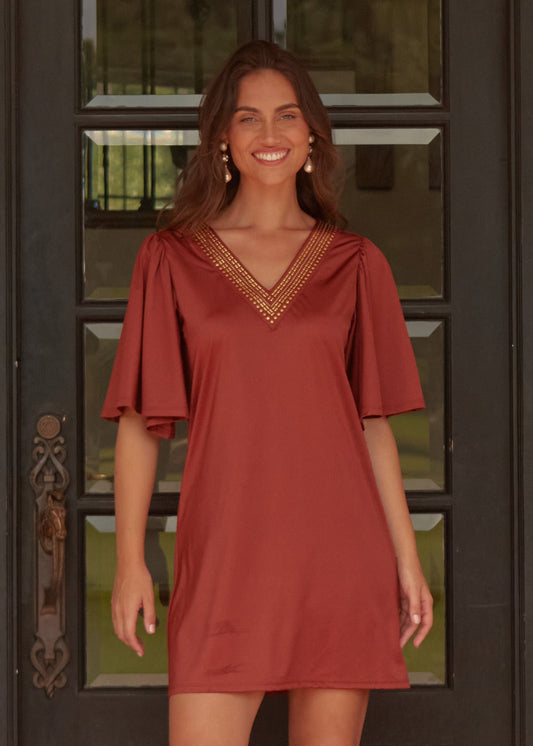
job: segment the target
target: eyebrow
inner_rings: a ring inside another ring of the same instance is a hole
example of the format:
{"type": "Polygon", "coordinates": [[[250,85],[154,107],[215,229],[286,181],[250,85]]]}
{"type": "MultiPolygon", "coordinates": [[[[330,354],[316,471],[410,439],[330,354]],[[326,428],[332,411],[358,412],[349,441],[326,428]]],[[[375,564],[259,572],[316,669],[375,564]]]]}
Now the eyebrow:
{"type": "MultiPolygon", "coordinates": [[[[254,107],[250,106],[242,106],[235,109],[235,113],[242,111],[248,111],[256,113],[260,113],[260,110],[254,107]]],[[[288,103],[277,107],[275,111],[278,112],[283,110],[292,108],[296,108],[300,109],[299,105],[295,103],[288,103]]]]}

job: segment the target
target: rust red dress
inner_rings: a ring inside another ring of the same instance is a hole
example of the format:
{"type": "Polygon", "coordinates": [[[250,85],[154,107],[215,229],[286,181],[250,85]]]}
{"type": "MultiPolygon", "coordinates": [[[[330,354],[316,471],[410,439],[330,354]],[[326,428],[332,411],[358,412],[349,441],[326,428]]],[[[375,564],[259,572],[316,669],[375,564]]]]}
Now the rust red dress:
{"type": "Polygon", "coordinates": [[[395,557],[364,438],[363,418],[421,409],[424,405],[416,365],[390,268],[381,251],[369,240],[318,221],[280,280],[269,290],[263,287],[207,225],[186,239],[166,230],[149,236],[140,249],[134,271],[125,322],[102,416],[116,421],[126,405],[145,415],[147,429],[171,439],[175,420],[189,418],[189,443],[178,513],[174,583],[168,619],[169,693],[262,690],[271,691],[302,687],[359,688],[406,688],[409,682],[399,644],[398,591],[395,557]]]}

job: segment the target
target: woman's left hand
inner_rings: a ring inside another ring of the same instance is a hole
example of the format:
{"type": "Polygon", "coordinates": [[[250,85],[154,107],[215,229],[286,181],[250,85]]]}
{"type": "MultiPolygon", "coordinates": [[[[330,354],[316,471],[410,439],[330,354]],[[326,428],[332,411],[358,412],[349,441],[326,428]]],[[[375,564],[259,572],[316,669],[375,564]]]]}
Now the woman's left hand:
{"type": "Polygon", "coordinates": [[[402,648],[416,631],[413,643],[414,647],[419,647],[433,625],[433,600],[419,563],[417,559],[414,563],[398,564],[398,573],[400,592],[400,643],[402,648]]]}

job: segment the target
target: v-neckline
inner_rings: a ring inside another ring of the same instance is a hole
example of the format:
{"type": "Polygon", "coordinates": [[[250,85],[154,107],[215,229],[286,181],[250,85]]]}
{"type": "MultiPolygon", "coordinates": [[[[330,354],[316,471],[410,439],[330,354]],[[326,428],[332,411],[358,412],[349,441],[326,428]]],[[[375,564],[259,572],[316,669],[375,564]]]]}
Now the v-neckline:
{"type": "Polygon", "coordinates": [[[212,233],[215,240],[220,243],[242,268],[243,271],[248,274],[253,281],[266,293],[271,294],[275,292],[276,286],[280,284],[284,277],[289,271],[300,255],[305,249],[313,234],[319,222],[317,219],[310,230],[309,230],[305,239],[296,252],[284,271],[281,274],[275,283],[269,289],[261,282],[257,278],[221,237],[215,229],[206,224],[207,229],[212,233]]]}
{"type": "Polygon", "coordinates": [[[336,231],[335,227],[318,219],[304,241],[282,274],[271,288],[266,288],[250,271],[238,257],[209,225],[203,224],[193,234],[196,241],[204,252],[225,277],[239,290],[256,309],[269,326],[274,326],[308,280],[320,262],[336,231]]]}

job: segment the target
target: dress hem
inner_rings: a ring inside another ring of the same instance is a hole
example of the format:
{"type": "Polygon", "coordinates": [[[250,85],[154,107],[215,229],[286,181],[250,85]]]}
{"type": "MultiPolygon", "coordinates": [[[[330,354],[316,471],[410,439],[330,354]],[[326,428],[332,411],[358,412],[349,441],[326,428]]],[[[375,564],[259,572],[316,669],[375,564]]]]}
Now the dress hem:
{"type": "Polygon", "coordinates": [[[282,692],[297,688],[320,688],[343,689],[410,689],[410,684],[408,680],[398,681],[348,681],[344,682],[334,681],[315,681],[310,681],[275,683],[268,684],[264,683],[240,685],[211,685],[185,684],[168,689],[168,697],[181,693],[224,693],[253,691],[282,692]]]}

